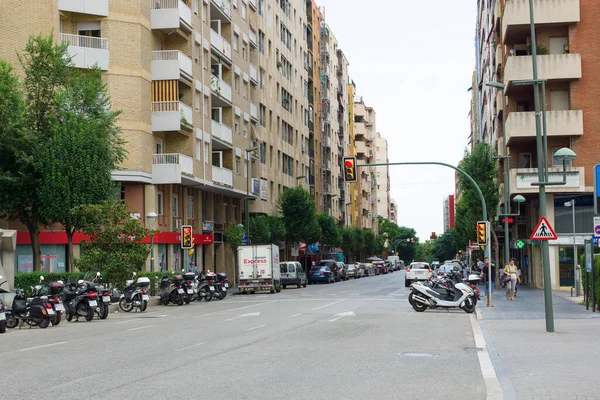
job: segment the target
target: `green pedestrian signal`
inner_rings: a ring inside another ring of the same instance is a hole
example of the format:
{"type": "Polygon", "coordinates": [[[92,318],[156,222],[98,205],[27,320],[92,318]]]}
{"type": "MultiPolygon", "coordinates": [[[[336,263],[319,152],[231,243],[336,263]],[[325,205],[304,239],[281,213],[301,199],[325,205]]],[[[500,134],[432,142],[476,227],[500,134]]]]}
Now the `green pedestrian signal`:
{"type": "Polygon", "coordinates": [[[519,249],[523,248],[525,245],[524,241],[520,240],[518,240],[516,244],[516,247],[519,249]]]}

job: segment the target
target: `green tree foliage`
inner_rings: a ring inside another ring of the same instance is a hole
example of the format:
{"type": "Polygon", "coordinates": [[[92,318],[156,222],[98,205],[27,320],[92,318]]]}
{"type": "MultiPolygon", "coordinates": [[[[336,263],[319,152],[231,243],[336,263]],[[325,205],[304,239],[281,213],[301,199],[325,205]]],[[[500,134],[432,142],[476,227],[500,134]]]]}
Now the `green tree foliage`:
{"type": "Polygon", "coordinates": [[[67,234],[69,255],[69,271],[72,270],[73,257],[72,238],[74,233],[82,228],[82,221],[76,218],[72,211],[75,207],[86,204],[96,204],[102,201],[114,199],[118,189],[112,179],[111,173],[123,159],[125,154],[116,124],[117,112],[109,111],[109,99],[98,68],[84,74],[77,71],[73,73],[66,86],[58,90],[53,99],[58,112],[51,124],[52,134],[46,145],[46,153],[41,160],[43,171],[41,184],[38,188],[42,214],[49,222],[62,224],[67,234]]]}
{"type": "Polygon", "coordinates": [[[225,239],[231,246],[235,253],[238,246],[242,245],[242,241],[244,234],[244,229],[243,225],[232,222],[227,226],[223,232],[223,235],[225,239]]]}
{"type": "Polygon", "coordinates": [[[366,229],[362,229],[362,250],[365,257],[369,257],[375,254],[376,247],[376,239],[375,235],[372,230],[366,229]]]}
{"type": "Polygon", "coordinates": [[[261,215],[252,218],[250,222],[250,236],[252,244],[267,244],[271,243],[279,246],[281,244],[281,240],[285,235],[285,227],[281,218],[275,215],[261,215]]]}
{"type": "Polygon", "coordinates": [[[392,239],[392,244],[398,253],[399,258],[403,260],[408,263],[415,259],[416,251],[418,244],[418,239],[416,236],[416,232],[413,228],[403,227],[399,227],[397,236],[392,239]],[[414,238],[414,242],[410,240],[414,238]]]}
{"type": "Polygon", "coordinates": [[[320,243],[325,246],[334,247],[338,247],[340,244],[340,232],[335,219],[327,214],[322,213],[316,215],[317,222],[318,222],[321,234],[320,243]]]}
{"type": "Polygon", "coordinates": [[[414,260],[417,261],[430,262],[436,259],[433,252],[434,245],[434,241],[427,241],[424,243],[419,243],[416,249],[414,260]]]}
{"type": "Polygon", "coordinates": [[[279,197],[277,203],[278,209],[282,217],[287,237],[289,243],[297,243],[303,240],[309,243],[313,243],[321,239],[321,234],[320,227],[316,219],[316,205],[309,192],[298,186],[283,191],[279,197]]]}
{"type": "Polygon", "coordinates": [[[73,213],[80,221],[84,233],[89,236],[89,241],[82,241],[82,256],[74,262],[76,267],[83,272],[92,271],[100,271],[103,277],[109,282],[119,285],[124,284],[126,279],[130,278],[133,272],[142,269],[150,253],[150,246],[140,241],[149,236],[149,232],[143,225],[140,220],[132,218],[127,205],[123,202],[104,201],[98,204],[85,204],[74,208],[73,213]]]}
{"type": "Polygon", "coordinates": [[[267,215],[266,218],[269,227],[270,233],[270,242],[279,246],[281,243],[282,238],[284,238],[286,234],[285,226],[282,219],[276,215],[267,215]]]}
{"type": "Polygon", "coordinates": [[[43,180],[43,168],[41,162],[46,154],[46,147],[54,132],[53,123],[58,113],[55,97],[56,93],[67,84],[73,70],[67,51],[67,46],[63,44],[54,44],[52,36],[44,37],[30,37],[24,51],[18,58],[25,75],[20,85],[15,74],[7,63],[0,61],[0,185],[0,218],[22,222],[27,228],[30,235],[33,257],[34,269],[39,271],[41,263],[38,237],[40,226],[49,223],[41,213],[42,209],[38,188],[43,180]]]}
{"type": "Polygon", "coordinates": [[[455,239],[455,235],[454,230],[449,230],[440,237],[434,241],[433,250],[433,257],[438,260],[442,262],[446,260],[450,260],[455,258],[457,251],[457,247],[455,239]]]}
{"type": "MultiPolygon", "coordinates": [[[[487,143],[481,142],[475,145],[471,153],[465,152],[463,159],[459,165],[465,172],[471,176],[481,189],[485,200],[489,221],[493,221],[496,214],[499,201],[498,164],[493,158],[493,147],[487,143]]],[[[458,174],[461,193],[455,216],[455,239],[458,247],[463,248],[467,245],[469,240],[475,240],[475,230],[476,222],[481,219],[482,213],[481,203],[477,193],[471,182],[466,179],[462,174],[458,174]]]]}
{"type": "Polygon", "coordinates": [[[357,262],[363,260],[364,249],[363,232],[362,228],[356,227],[352,227],[350,232],[351,238],[351,242],[354,249],[352,253],[355,257],[357,262]]]}
{"type": "Polygon", "coordinates": [[[352,228],[342,228],[340,230],[341,248],[348,261],[352,261],[356,259],[360,252],[358,249],[357,243],[355,242],[352,228]]]}

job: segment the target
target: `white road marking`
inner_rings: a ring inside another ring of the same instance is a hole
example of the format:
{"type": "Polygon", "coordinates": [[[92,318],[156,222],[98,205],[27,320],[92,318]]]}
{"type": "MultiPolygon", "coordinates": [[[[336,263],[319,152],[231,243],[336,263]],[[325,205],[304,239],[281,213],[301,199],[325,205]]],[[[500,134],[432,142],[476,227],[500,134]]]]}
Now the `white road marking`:
{"type": "Polygon", "coordinates": [[[155,326],[153,325],[146,325],[144,326],[138,327],[127,329],[127,331],[133,331],[147,328],[155,326]]]}
{"type": "Polygon", "coordinates": [[[503,399],[503,391],[498,379],[496,372],[488,352],[486,343],[480,326],[474,314],[469,314],[469,317],[473,333],[476,347],[483,349],[477,351],[481,371],[487,391],[487,400],[503,399]]]}
{"type": "Polygon", "coordinates": [[[138,317],[138,318],[127,319],[127,320],[116,322],[116,324],[122,324],[138,321],[142,319],[138,317]]]}
{"type": "Polygon", "coordinates": [[[298,316],[302,315],[302,313],[299,313],[295,314],[289,317],[290,318],[294,318],[298,316]]]}
{"type": "Polygon", "coordinates": [[[260,325],[258,326],[246,329],[246,331],[251,331],[265,327],[267,325],[260,325]]]}
{"type": "Polygon", "coordinates": [[[207,313],[209,314],[204,314],[197,316],[193,317],[193,319],[196,319],[205,317],[213,315],[213,313],[207,313]]]}
{"type": "Polygon", "coordinates": [[[403,294],[396,294],[399,292],[405,289],[403,288],[401,288],[389,294],[389,296],[398,296],[403,294]]]}
{"type": "Polygon", "coordinates": [[[313,311],[325,308],[329,306],[337,304],[342,302],[346,300],[342,299],[322,306],[317,307],[312,309],[313,311]]]}
{"type": "Polygon", "coordinates": [[[276,302],[278,300],[271,300],[273,301],[263,302],[247,306],[237,308],[226,310],[226,312],[228,312],[240,310],[253,307],[262,305],[276,302]]]}
{"type": "Polygon", "coordinates": [[[175,350],[178,352],[184,351],[196,347],[206,344],[208,342],[202,342],[189,346],[179,349],[175,350]]]}
{"type": "Polygon", "coordinates": [[[101,376],[101,374],[94,374],[92,375],[91,375],[72,380],[67,381],[67,382],[50,387],[50,390],[55,390],[64,388],[64,387],[73,385],[81,382],[87,380],[101,376]]]}
{"type": "Polygon", "coordinates": [[[347,312],[345,312],[336,314],[335,313],[336,317],[330,320],[329,321],[329,322],[333,322],[338,320],[344,317],[349,316],[355,316],[355,313],[351,311],[347,312]]]}
{"type": "Polygon", "coordinates": [[[50,347],[60,345],[68,343],[64,341],[62,342],[60,342],[42,345],[36,346],[18,350],[16,350],[20,352],[34,350],[42,348],[50,347]]]}
{"type": "Polygon", "coordinates": [[[252,313],[242,314],[236,317],[230,318],[225,320],[225,322],[227,322],[243,318],[251,316],[259,316],[260,314],[260,312],[256,312],[252,313]]]}

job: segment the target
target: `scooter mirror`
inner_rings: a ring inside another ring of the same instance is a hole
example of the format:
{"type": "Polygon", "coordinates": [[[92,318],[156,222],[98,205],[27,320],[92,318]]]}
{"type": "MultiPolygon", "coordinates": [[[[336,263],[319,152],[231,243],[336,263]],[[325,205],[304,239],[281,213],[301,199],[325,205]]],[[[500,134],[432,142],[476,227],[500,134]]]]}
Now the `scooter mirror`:
{"type": "Polygon", "coordinates": [[[185,272],[185,270],[183,269],[180,271],[185,272]]]}
{"type": "Polygon", "coordinates": [[[98,275],[98,277],[102,274],[98,271],[96,274],[97,277],[98,275]]]}
{"type": "Polygon", "coordinates": [[[4,276],[0,275],[0,280],[4,278],[2,277],[4,276]]]}
{"type": "MultiPolygon", "coordinates": [[[[40,281],[43,281],[44,280],[44,276],[40,276],[40,281]]],[[[0,278],[1,278],[1,277],[0,276],[0,278]]]]}
{"type": "Polygon", "coordinates": [[[135,272],[133,272],[133,276],[136,276],[138,274],[135,272]]]}

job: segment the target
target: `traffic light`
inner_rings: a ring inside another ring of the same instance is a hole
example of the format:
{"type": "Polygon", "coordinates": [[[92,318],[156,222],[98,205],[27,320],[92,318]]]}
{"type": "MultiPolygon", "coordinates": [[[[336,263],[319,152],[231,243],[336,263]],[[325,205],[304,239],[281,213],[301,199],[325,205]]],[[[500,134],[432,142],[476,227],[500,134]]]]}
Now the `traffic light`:
{"type": "Polygon", "coordinates": [[[357,180],[356,167],[356,157],[352,156],[348,156],[350,157],[344,157],[343,159],[344,171],[344,181],[347,182],[356,182],[357,180]]]}
{"type": "Polygon", "coordinates": [[[487,235],[488,230],[487,227],[488,223],[485,221],[479,221],[476,228],[477,232],[476,231],[477,237],[477,244],[481,246],[484,246],[488,244],[488,233],[487,235]]]}
{"type": "Polygon", "coordinates": [[[185,225],[181,227],[181,248],[184,249],[190,249],[194,246],[193,245],[192,226],[188,225],[185,225]]]}
{"type": "Polygon", "coordinates": [[[430,235],[430,240],[434,240],[438,237],[437,236],[435,232],[431,232],[433,233],[430,235]]]}
{"type": "Polygon", "coordinates": [[[514,224],[514,217],[502,217],[500,218],[500,222],[503,226],[505,222],[508,222],[508,225],[511,226],[514,224]]]}

